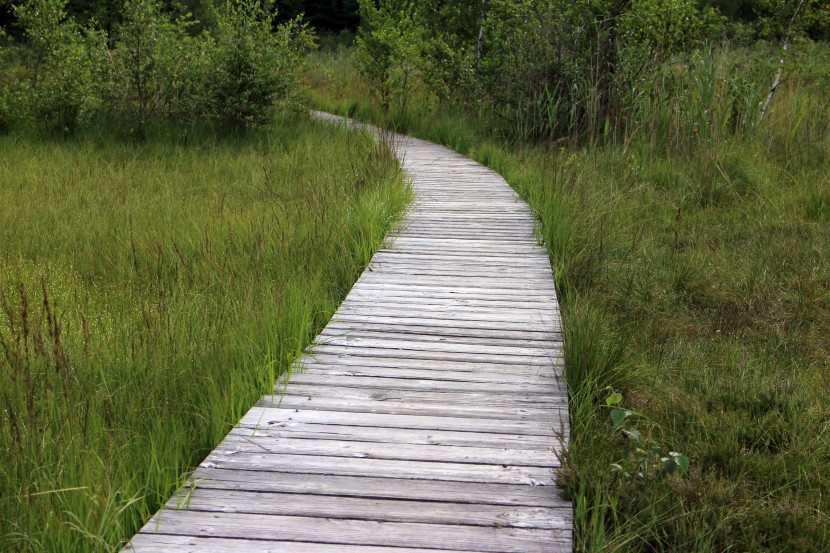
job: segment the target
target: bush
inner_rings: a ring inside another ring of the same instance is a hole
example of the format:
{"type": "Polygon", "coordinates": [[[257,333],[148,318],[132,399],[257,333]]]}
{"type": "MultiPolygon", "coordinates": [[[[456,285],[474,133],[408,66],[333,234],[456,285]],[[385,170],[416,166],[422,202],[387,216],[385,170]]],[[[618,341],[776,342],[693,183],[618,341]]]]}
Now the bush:
{"type": "Polygon", "coordinates": [[[278,26],[273,33],[275,15],[269,8],[269,3],[258,0],[240,0],[234,3],[228,3],[218,19],[215,45],[211,57],[210,71],[206,80],[206,96],[205,115],[234,127],[246,127],[264,124],[270,120],[272,108],[278,100],[291,100],[296,93],[296,70],[300,62],[302,52],[312,47],[314,43],[313,33],[297,19],[278,26]]]}
{"type": "Polygon", "coordinates": [[[116,45],[112,58],[112,78],[108,97],[113,112],[126,114],[134,125],[134,133],[143,135],[148,118],[165,104],[166,85],[171,79],[163,58],[170,49],[176,50],[177,37],[174,25],[162,11],[157,0],[127,0],[124,5],[123,21],[115,30],[116,45]]]}
{"type": "Polygon", "coordinates": [[[27,35],[29,43],[25,64],[25,72],[20,88],[21,106],[30,120],[47,131],[65,134],[72,133],[81,122],[88,119],[100,105],[102,77],[97,69],[103,66],[106,53],[104,33],[87,28],[82,28],[66,15],[67,0],[27,0],[14,8],[14,12],[27,35]]]}
{"type": "Polygon", "coordinates": [[[6,94],[4,90],[0,90],[0,134],[8,132],[10,122],[9,119],[10,119],[7,105],[6,94]]]}
{"type": "Polygon", "coordinates": [[[623,2],[612,0],[493,0],[473,6],[429,0],[415,3],[405,0],[361,1],[361,12],[365,25],[358,38],[359,69],[379,92],[381,106],[387,110],[399,98],[402,110],[414,84],[423,83],[435,97],[470,106],[470,98],[479,99],[481,105],[469,107],[488,109],[507,123],[506,127],[523,138],[570,135],[595,137],[611,126],[624,123],[625,113],[632,89],[639,89],[637,78],[694,42],[705,32],[700,13],[692,0],[634,0],[623,2]]]}
{"type": "Polygon", "coordinates": [[[421,56],[426,33],[422,21],[418,21],[414,3],[403,1],[381,2],[378,7],[373,0],[360,0],[360,11],[362,19],[366,22],[366,26],[361,29],[356,41],[359,69],[364,77],[375,86],[376,96],[383,110],[387,111],[394,105],[405,111],[410,90],[414,83],[414,74],[423,63],[421,56]]]}
{"type": "MultiPolygon", "coordinates": [[[[7,132],[9,125],[9,109],[8,102],[9,96],[8,83],[10,79],[7,68],[9,64],[4,55],[4,51],[0,48],[0,78],[0,133],[7,132]]],[[[5,31],[0,26],[0,47],[2,47],[6,37],[5,31]]]]}
{"type": "Polygon", "coordinates": [[[96,19],[87,17],[90,26],[82,27],[68,13],[87,13],[67,9],[69,0],[25,0],[13,8],[15,27],[23,30],[26,40],[5,44],[5,34],[0,33],[0,130],[7,128],[11,119],[25,120],[52,133],[70,134],[81,124],[99,113],[128,123],[130,133],[141,138],[152,120],[174,119],[185,123],[207,118],[237,127],[249,127],[270,121],[275,103],[294,110],[302,108],[302,98],[296,72],[305,51],[314,46],[314,34],[298,19],[276,26],[272,0],[236,0],[223,3],[222,9],[203,7],[209,19],[197,22],[189,13],[175,17],[182,9],[161,0],[125,0],[118,18],[106,18],[111,35],[92,27],[96,19]]]}

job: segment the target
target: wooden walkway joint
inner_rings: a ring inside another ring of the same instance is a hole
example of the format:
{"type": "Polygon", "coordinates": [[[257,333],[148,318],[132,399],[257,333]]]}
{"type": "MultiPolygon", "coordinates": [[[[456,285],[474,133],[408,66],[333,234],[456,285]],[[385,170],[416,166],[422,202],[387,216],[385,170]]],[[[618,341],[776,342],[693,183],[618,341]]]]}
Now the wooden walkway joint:
{"type": "MultiPolygon", "coordinates": [[[[514,553],[572,551],[572,505],[560,497],[554,481],[562,444],[568,437],[567,389],[563,381],[561,323],[549,259],[534,237],[534,221],[527,207],[498,174],[446,148],[410,137],[392,135],[393,145],[412,184],[416,198],[401,227],[375,256],[327,327],[300,360],[287,388],[277,382],[274,394],[262,398],[193,473],[193,478],[133,538],[125,551],[156,552],[405,553],[419,551],[514,553]]],[[[335,122],[340,118],[317,114],[335,122]]]]}

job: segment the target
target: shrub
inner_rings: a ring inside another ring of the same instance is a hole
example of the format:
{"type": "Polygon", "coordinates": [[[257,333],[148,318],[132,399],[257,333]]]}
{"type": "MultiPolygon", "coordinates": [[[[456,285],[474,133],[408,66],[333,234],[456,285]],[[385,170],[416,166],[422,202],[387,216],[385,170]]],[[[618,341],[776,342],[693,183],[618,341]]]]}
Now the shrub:
{"type": "MultiPolygon", "coordinates": [[[[8,73],[8,62],[5,58],[3,50],[0,50],[0,79],[0,133],[4,133],[8,130],[9,122],[9,111],[8,100],[9,96],[8,83],[10,76],[8,73]]],[[[6,35],[2,27],[0,27],[0,48],[2,48],[6,35]]]]}
{"type": "Polygon", "coordinates": [[[112,79],[110,83],[109,98],[112,110],[127,115],[134,124],[134,132],[139,135],[143,135],[148,118],[165,103],[166,84],[170,81],[163,59],[166,51],[176,47],[176,30],[167,16],[163,13],[157,0],[127,0],[124,5],[123,20],[115,32],[116,45],[112,58],[112,79]]]}
{"type": "Polygon", "coordinates": [[[211,58],[211,67],[206,83],[206,97],[205,114],[226,124],[236,127],[246,127],[264,124],[270,120],[271,109],[278,100],[292,99],[296,92],[295,72],[300,62],[302,52],[314,45],[313,33],[298,18],[287,23],[277,26],[274,33],[275,15],[270,9],[270,3],[259,0],[240,0],[227,4],[218,18],[215,45],[211,58]]]}
{"type": "Polygon", "coordinates": [[[102,66],[106,53],[103,33],[78,26],[66,13],[67,0],[27,0],[13,9],[29,40],[29,44],[25,64],[25,75],[21,83],[20,94],[21,106],[30,119],[47,131],[65,134],[73,132],[79,123],[89,118],[100,104],[101,88],[101,74],[95,69],[102,66]]]}
{"type": "Polygon", "coordinates": [[[415,4],[407,1],[397,1],[381,2],[378,7],[373,0],[360,0],[360,11],[362,18],[366,23],[366,27],[362,28],[357,38],[358,67],[364,77],[374,85],[379,103],[384,111],[388,111],[395,104],[405,111],[408,97],[414,82],[414,74],[423,63],[420,55],[423,48],[425,32],[423,22],[417,20],[415,4]]]}

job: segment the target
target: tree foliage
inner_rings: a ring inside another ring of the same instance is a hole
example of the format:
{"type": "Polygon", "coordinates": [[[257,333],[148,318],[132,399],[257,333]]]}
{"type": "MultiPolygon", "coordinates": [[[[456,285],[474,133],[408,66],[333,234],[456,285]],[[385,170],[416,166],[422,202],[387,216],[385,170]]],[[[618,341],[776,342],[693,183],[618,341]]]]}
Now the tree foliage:
{"type": "Polygon", "coordinates": [[[404,0],[395,0],[384,2],[378,7],[373,0],[360,0],[360,13],[366,23],[357,37],[358,52],[361,73],[375,85],[375,93],[384,109],[389,109],[395,102],[405,108],[410,89],[414,82],[414,73],[422,64],[421,52],[425,38],[425,31],[419,20],[415,2],[404,0]]]}
{"type": "Polygon", "coordinates": [[[100,82],[96,69],[101,66],[104,54],[103,34],[88,27],[81,27],[66,12],[66,0],[28,0],[16,6],[14,12],[26,34],[29,44],[26,54],[25,70],[20,81],[15,105],[46,130],[67,133],[73,132],[79,122],[89,117],[99,103],[100,93],[100,82]]]}
{"type": "MultiPolygon", "coordinates": [[[[364,76],[372,82],[385,110],[402,109],[414,85],[422,84],[436,100],[457,103],[475,109],[485,108],[510,123],[508,127],[527,137],[573,135],[595,137],[615,128],[622,128],[647,91],[648,79],[656,69],[680,53],[690,53],[705,43],[734,31],[734,25],[713,6],[690,0],[476,0],[406,2],[401,0],[361,0],[361,13],[365,24],[358,39],[359,62],[364,76]]],[[[778,36],[777,26],[795,9],[793,0],[754,0],[756,33],[778,36]],[[764,6],[784,4],[777,12],[764,6]]],[[[803,36],[822,22],[830,8],[814,0],[810,0],[797,32],[803,36]]]]}
{"type": "Polygon", "coordinates": [[[296,70],[305,51],[314,46],[314,34],[298,17],[285,23],[277,23],[273,0],[230,0],[218,8],[206,0],[118,0],[118,9],[111,9],[115,0],[92,2],[72,10],[70,0],[25,0],[14,6],[15,25],[24,33],[15,44],[0,45],[0,130],[15,121],[32,123],[51,132],[71,133],[77,126],[100,114],[125,122],[129,133],[140,138],[151,119],[173,119],[184,122],[210,118],[238,128],[263,124],[271,119],[273,105],[280,103],[296,107],[300,96],[296,70]],[[197,21],[190,8],[196,8],[206,19],[197,21]],[[107,18],[105,24],[98,23],[97,17],[107,18]]]}
{"type": "Polygon", "coordinates": [[[241,0],[225,7],[223,15],[219,20],[216,36],[216,47],[211,58],[211,67],[207,81],[207,114],[232,125],[243,126],[265,123],[269,117],[267,108],[280,98],[287,98],[290,94],[301,51],[313,46],[313,38],[306,26],[296,19],[279,26],[276,33],[272,32],[274,25],[274,15],[267,4],[256,0],[241,0]]]}

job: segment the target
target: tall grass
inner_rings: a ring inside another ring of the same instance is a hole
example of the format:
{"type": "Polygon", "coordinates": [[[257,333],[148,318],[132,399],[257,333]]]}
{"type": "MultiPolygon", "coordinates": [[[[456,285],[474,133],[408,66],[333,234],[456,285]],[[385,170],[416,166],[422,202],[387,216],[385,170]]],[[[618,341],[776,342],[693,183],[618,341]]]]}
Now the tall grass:
{"type": "Polygon", "coordinates": [[[409,113],[382,114],[361,96],[366,88],[345,66],[330,63],[307,74],[318,107],[352,112],[443,143],[473,157],[502,173],[537,213],[553,265],[566,333],[566,377],[569,385],[572,434],[559,482],[575,504],[575,542],[578,551],[825,551],[830,549],[830,476],[824,468],[830,458],[830,365],[830,265],[825,260],[830,247],[830,103],[826,44],[805,45],[765,119],[759,122],[757,104],[774,71],[774,53],[761,47],[743,50],[719,49],[671,62],[643,81],[624,126],[610,128],[599,140],[569,136],[543,143],[528,143],[485,113],[465,113],[451,106],[431,106],[429,98],[411,101],[409,113]],[[623,406],[636,412],[636,428],[663,450],[687,454],[692,464],[687,474],[665,478],[622,478],[611,464],[625,462],[630,450],[612,425],[604,400],[613,391],[622,392],[623,406]]]}
{"type": "Polygon", "coordinates": [[[0,551],[109,551],[122,545],[261,394],[270,390],[276,377],[323,326],[360,273],[408,199],[392,151],[368,138],[303,119],[235,138],[217,135],[209,130],[159,128],[141,145],[112,140],[110,131],[93,131],[61,143],[14,135],[0,138],[0,410],[0,551]]]}

